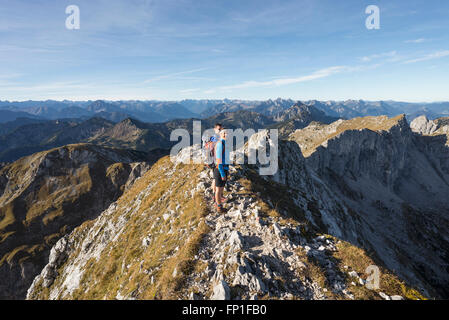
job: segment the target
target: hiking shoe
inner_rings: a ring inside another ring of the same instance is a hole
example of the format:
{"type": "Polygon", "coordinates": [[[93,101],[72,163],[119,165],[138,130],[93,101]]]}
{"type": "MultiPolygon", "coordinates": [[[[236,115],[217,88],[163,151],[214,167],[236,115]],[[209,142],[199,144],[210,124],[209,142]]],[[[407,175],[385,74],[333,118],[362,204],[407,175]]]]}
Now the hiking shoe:
{"type": "MultiPolygon", "coordinates": [[[[224,196],[221,200],[222,203],[226,203],[229,202],[229,198],[224,198],[224,196]]],[[[213,203],[216,204],[216,200],[214,196],[213,201],[213,203]]]]}
{"type": "Polygon", "coordinates": [[[217,205],[215,202],[215,207],[218,213],[224,213],[225,211],[225,210],[222,205],[217,205]]]}

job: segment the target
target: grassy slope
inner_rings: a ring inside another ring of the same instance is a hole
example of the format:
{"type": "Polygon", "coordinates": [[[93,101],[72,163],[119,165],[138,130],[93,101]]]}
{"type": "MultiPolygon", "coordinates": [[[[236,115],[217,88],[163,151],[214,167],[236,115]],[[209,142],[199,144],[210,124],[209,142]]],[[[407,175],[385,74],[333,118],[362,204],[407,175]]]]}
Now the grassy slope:
{"type": "MultiPolygon", "coordinates": [[[[204,201],[200,195],[191,196],[190,192],[198,174],[202,170],[202,166],[183,166],[173,173],[172,178],[167,178],[172,165],[168,157],[164,157],[154,167],[117,201],[118,208],[114,216],[114,221],[125,215],[127,222],[125,228],[116,241],[108,244],[98,260],[93,259],[84,266],[84,272],[80,287],[64,299],[114,299],[119,291],[121,295],[144,299],[176,299],[178,290],[182,287],[184,277],[196,266],[194,257],[197,247],[208,227],[201,220],[207,211],[204,201]],[[127,208],[132,207],[139,195],[142,199],[142,204],[137,212],[130,214],[127,208]],[[172,209],[177,215],[172,224],[169,220],[164,220],[163,215],[172,209]],[[152,235],[148,247],[142,246],[142,235],[152,235]],[[141,192],[150,185],[152,185],[150,192],[142,198],[141,192]]],[[[93,222],[87,222],[76,229],[76,235],[82,236],[93,226],[93,222]]],[[[36,298],[48,298],[48,289],[41,287],[36,298]]],[[[53,286],[58,286],[61,279],[57,279],[53,286]]],[[[76,256],[77,252],[70,256],[76,256]]]]}

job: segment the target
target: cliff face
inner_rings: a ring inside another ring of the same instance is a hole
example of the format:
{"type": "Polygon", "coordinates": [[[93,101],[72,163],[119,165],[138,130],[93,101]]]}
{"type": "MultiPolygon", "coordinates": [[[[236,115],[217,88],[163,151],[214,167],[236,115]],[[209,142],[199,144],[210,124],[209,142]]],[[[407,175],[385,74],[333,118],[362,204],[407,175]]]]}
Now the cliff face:
{"type": "Polygon", "coordinates": [[[429,137],[413,134],[404,117],[390,119],[376,116],[377,120],[364,118],[340,121],[329,126],[321,126],[299,130],[291,135],[291,139],[297,141],[308,156],[305,158],[306,166],[312,170],[346,209],[328,216],[322,216],[323,223],[332,227],[333,231],[344,239],[373,252],[378,259],[408,282],[424,289],[426,293],[432,296],[447,297],[449,280],[447,273],[449,252],[448,216],[449,210],[449,169],[448,162],[449,150],[445,145],[445,140],[440,137],[429,137]],[[376,126],[362,125],[368,129],[360,128],[359,123],[372,121],[376,126]]]}
{"type": "Polygon", "coordinates": [[[94,218],[121,195],[133,182],[137,178],[148,169],[148,165],[140,160],[144,156],[136,152],[105,148],[83,144],[66,146],[35,154],[21,159],[0,169],[0,299],[23,299],[30,284],[46,263],[51,246],[61,237],[86,220],[94,218]]]}

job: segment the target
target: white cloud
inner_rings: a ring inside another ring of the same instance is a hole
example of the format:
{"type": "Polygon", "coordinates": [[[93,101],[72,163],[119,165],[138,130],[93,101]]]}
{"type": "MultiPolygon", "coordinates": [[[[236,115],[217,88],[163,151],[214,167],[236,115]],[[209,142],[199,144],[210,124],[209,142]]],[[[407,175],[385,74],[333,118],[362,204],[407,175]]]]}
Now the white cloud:
{"type": "Polygon", "coordinates": [[[327,68],[318,70],[308,75],[298,77],[288,78],[282,78],[266,81],[247,81],[238,84],[226,86],[222,86],[204,91],[207,94],[214,93],[217,91],[227,91],[237,89],[251,88],[262,87],[277,87],[285,85],[310,81],[317,79],[323,78],[345,71],[350,71],[350,68],[343,66],[335,66],[327,68]]]}
{"type": "Polygon", "coordinates": [[[200,69],[195,69],[186,71],[168,74],[157,76],[156,77],[145,80],[144,83],[145,84],[160,80],[174,78],[187,74],[190,74],[206,70],[209,68],[198,68],[200,69]]]}
{"type": "Polygon", "coordinates": [[[13,86],[9,86],[3,89],[6,91],[22,91],[24,92],[33,91],[31,92],[50,91],[71,90],[76,89],[85,89],[89,88],[93,85],[88,83],[74,82],[55,82],[51,83],[35,85],[21,86],[23,85],[13,86]]]}
{"type": "Polygon", "coordinates": [[[201,89],[197,88],[191,88],[193,89],[188,89],[180,90],[180,93],[187,94],[188,94],[199,91],[201,89]]]}
{"type": "Polygon", "coordinates": [[[424,38],[421,38],[417,39],[403,41],[406,43],[421,43],[426,41],[428,40],[424,38]]]}
{"type": "Polygon", "coordinates": [[[375,59],[384,58],[388,57],[391,58],[395,57],[397,54],[397,52],[396,51],[392,51],[390,52],[383,53],[377,54],[375,54],[367,56],[360,58],[359,59],[364,62],[369,62],[375,59]]]}
{"type": "Polygon", "coordinates": [[[422,57],[405,61],[404,64],[408,64],[413,63],[425,61],[442,58],[443,57],[449,56],[449,50],[442,50],[444,51],[439,51],[429,54],[426,55],[422,57]]]}
{"type": "Polygon", "coordinates": [[[22,74],[18,73],[13,73],[9,74],[0,74],[0,78],[1,80],[8,79],[13,79],[18,78],[22,76],[22,74]]]}

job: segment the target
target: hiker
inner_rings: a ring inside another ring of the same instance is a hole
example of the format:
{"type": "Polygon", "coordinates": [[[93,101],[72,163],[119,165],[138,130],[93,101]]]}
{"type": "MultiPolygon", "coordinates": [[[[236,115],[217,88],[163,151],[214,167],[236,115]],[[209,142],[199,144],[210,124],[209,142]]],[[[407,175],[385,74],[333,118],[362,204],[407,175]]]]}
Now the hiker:
{"type": "Polygon", "coordinates": [[[224,212],[223,203],[227,200],[223,196],[223,191],[227,180],[229,169],[229,154],[226,149],[226,140],[227,132],[223,127],[220,133],[220,140],[216,143],[215,152],[215,160],[216,166],[214,169],[214,178],[216,190],[215,193],[215,205],[218,212],[224,212]]]}
{"type": "MultiPolygon", "coordinates": [[[[216,123],[214,127],[214,130],[215,134],[211,136],[207,142],[205,147],[206,151],[206,158],[207,166],[212,169],[212,172],[216,166],[215,163],[215,147],[220,138],[219,134],[223,127],[221,123],[216,123]]],[[[215,184],[215,180],[213,177],[212,182],[212,187],[214,198],[215,198],[216,189],[215,184]]]]}

